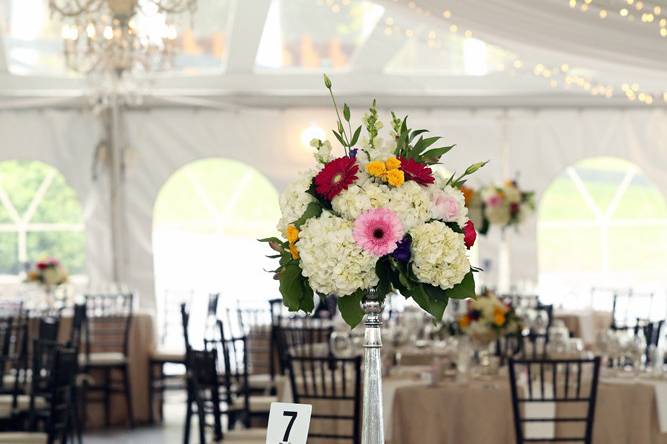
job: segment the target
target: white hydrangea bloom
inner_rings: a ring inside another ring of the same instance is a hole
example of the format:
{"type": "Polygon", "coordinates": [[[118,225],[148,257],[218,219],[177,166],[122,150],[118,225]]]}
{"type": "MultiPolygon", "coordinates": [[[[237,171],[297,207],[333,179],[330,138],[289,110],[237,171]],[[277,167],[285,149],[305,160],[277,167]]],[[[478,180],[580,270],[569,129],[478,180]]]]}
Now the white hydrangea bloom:
{"type": "Polygon", "coordinates": [[[461,282],[470,270],[470,264],[466,254],[463,234],[456,233],[444,223],[440,221],[435,221],[419,225],[410,230],[412,238],[412,257],[413,261],[412,268],[417,278],[421,281],[441,288],[446,290],[453,287],[461,282]]]}
{"type": "Polygon", "coordinates": [[[451,186],[447,185],[442,187],[434,186],[428,187],[431,193],[432,205],[431,213],[434,219],[439,219],[448,222],[455,222],[462,228],[468,220],[468,210],[465,204],[465,197],[461,191],[451,186]]]}
{"type": "Polygon", "coordinates": [[[369,180],[362,185],[363,189],[370,201],[372,208],[381,208],[388,207],[390,199],[390,188],[388,185],[382,184],[377,183],[372,180],[369,180]]]}
{"type": "Polygon", "coordinates": [[[356,184],[352,184],[348,189],[341,192],[331,201],[332,207],[336,214],[348,220],[354,220],[364,212],[372,208],[370,199],[362,187],[356,184]]]}
{"type": "Polygon", "coordinates": [[[333,294],[339,297],[349,295],[359,289],[367,289],[377,285],[378,278],[375,272],[376,257],[365,251],[355,242],[352,232],[353,222],[333,215],[325,211],[320,217],[309,219],[301,228],[300,236],[297,245],[300,254],[302,274],[309,279],[310,286],[317,292],[323,294],[333,294]]]}
{"type": "Polygon", "coordinates": [[[406,230],[424,223],[432,218],[432,208],[431,197],[428,189],[421,186],[413,181],[406,181],[402,186],[389,189],[389,202],[385,207],[390,209],[397,213],[403,225],[406,230]]]}
{"type": "Polygon", "coordinates": [[[389,186],[377,183],[367,174],[361,171],[357,174],[358,180],[346,190],[343,191],[332,200],[332,207],[335,213],[339,216],[349,220],[354,220],[364,212],[374,208],[379,208],[386,207],[389,201],[389,186]]]}
{"type": "Polygon", "coordinates": [[[300,218],[306,209],[308,204],[316,200],[314,197],[306,192],[310,186],[314,175],[314,171],[309,171],[301,174],[297,180],[291,183],[284,189],[279,198],[279,203],[281,211],[281,219],[279,220],[277,228],[280,233],[284,233],[288,225],[300,218]]]}

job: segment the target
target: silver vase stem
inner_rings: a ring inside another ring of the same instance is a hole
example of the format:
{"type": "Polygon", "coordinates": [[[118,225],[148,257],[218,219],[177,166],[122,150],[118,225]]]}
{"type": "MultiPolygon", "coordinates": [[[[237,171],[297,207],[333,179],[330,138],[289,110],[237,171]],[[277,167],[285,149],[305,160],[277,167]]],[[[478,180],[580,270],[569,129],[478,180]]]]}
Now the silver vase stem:
{"type": "Polygon", "coordinates": [[[381,353],[382,343],[381,336],[382,314],[383,307],[375,288],[368,291],[367,299],[363,303],[363,308],[365,312],[364,355],[363,407],[362,429],[361,444],[384,444],[383,408],[382,391],[382,368],[381,353]]]}

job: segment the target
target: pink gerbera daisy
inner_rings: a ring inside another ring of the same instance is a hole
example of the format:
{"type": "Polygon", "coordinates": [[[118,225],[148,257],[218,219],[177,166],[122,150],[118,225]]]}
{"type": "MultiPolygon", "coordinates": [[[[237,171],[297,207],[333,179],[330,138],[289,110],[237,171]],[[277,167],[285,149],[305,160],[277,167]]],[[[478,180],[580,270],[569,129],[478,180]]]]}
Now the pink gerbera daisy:
{"type": "Polygon", "coordinates": [[[393,252],[396,248],[398,243],[403,237],[405,232],[400,220],[394,211],[383,208],[370,210],[364,213],[355,220],[353,231],[353,236],[357,244],[370,253],[376,256],[383,256],[393,252]]]}

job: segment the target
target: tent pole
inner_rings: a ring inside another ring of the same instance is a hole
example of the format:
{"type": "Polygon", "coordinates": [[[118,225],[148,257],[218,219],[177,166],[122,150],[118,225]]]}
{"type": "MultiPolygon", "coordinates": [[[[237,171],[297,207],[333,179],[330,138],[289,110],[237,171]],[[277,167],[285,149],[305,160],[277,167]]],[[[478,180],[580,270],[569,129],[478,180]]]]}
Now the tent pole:
{"type": "Polygon", "coordinates": [[[123,167],[123,149],[121,145],[121,130],[120,121],[121,115],[119,98],[114,89],[110,101],[110,106],[106,113],[107,119],[108,137],[110,141],[111,175],[110,199],[113,261],[113,280],[116,285],[125,284],[125,271],[126,257],[125,250],[126,244],[125,239],[126,235],[125,212],[125,189],[123,167]]]}

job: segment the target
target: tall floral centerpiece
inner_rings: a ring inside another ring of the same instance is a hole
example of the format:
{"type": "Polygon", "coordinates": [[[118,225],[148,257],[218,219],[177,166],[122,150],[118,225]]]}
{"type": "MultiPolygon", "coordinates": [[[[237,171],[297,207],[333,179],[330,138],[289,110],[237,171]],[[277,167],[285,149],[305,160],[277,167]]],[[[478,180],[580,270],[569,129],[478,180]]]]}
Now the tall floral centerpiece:
{"type": "Polygon", "coordinates": [[[458,318],[458,323],[460,331],[469,336],[473,341],[482,345],[487,345],[502,335],[519,332],[521,328],[519,318],[516,314],[511,304],[504,303],[493,292],[486,290],[475,299],[472,299],[467,302],[467,311],[458,318]]]}
{"type": "Polygon", "coordinates": [[[518,230],[519,225],[535,210],[534,192],[521,190],[516,180],[507,180],[501,185],[487,185],[478,190],[464,187],[464,192],[470,213],[470,218],[475,222],[480,234],[487,235],[491,228],[495,226],[501,228],[501,240],[498,259],[498,282],[497,289],[502,292],[507,292],[510,288],[510,273],[509,244],[505,233],[506,229],[513,227],[518,230]]]}
{"type": "Polygon", "coordinates": [[[413,300],[436,320],[440,321],[450,298],[462,299],[474,296],[474,269],[468,260],[467,251],[475,241],[474,225],[468,220],[461,187],[467,177],[483,166],[484,162],[471,165],[462,174],[444,178],[428,167],[439,162],[453,146],[435,146],[441,137],[429,137],[424,129],[414,130],[408,127],[407,117],[401,119],[392,113],[390,135],[386,141],[379,135],[383,127],[374,102],[358,127],[352,130],[350,107],[345,103],[341,111],[337,105],[329,78],[325,74],[324,83],[331,96],[338,119],[333,133],[342,148],[338,155],[328,141],[314,140],[311,144],[315,149],[316,167],[300,175],[280,196],[281,217],[277,228],[284,237],[262,239],[276,252],[271,257],[279,260],[279,266],[274,271],[285,305],[292,311],[313,311],[313,293],[337,296],[338,307],[345,321],[353,328],[366,316],[363,429],[362,443],[383,443],[380,358],[380,332],[382,304],[387,294],[396,291],[413,300]]]}
{"type": "Polygon", "coordinates": [[[54,302],[53,297],[54,290],[59,286],[68,282],[68,275],[64,268],[58,260],[53,258],[47,258],[36,262],[32,268],[27,273],[26,278],[26,282],[39,284],[44,290],[46,295],[46,302],[47,306],[52,306],[54,302]]]}

